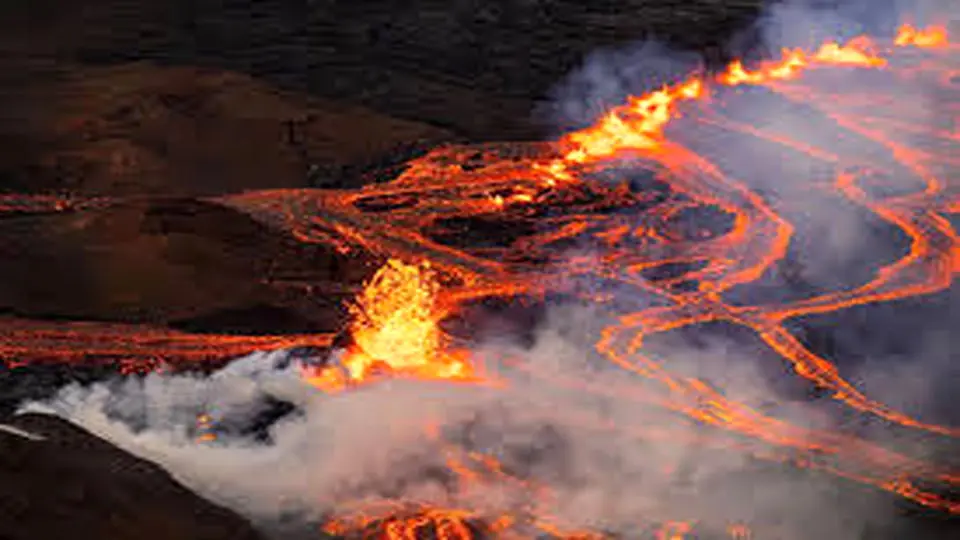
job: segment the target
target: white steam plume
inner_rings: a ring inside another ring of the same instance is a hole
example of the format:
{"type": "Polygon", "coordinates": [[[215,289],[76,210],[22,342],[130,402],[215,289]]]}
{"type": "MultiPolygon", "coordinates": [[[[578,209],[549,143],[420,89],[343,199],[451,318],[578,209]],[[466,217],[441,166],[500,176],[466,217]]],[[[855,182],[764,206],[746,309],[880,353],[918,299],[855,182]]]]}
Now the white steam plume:
{"type": "MultiPolygon", "coordinates": [[[[305,529],[348,502],[394,497],[445,506],[466,506],[492,515],[532,503],[536,513],[564,517],[564,525],[621,531],[629,536],[651,521],[696,519],[719,528],[731,521],[746,522],[784,538],[849,539],[862,531],[870,514],[860,506],[871,498],[842,501],[834,482],[816,475],[760,466],[744,453],[723,448],[731,439],[638,400],[581,390],[631,388],[640,399],[650,387],[605,364],[591,350],[592,333],[574,331],[596,322],[600,314],[583,308],[557,309],[537,335],[536,343],[527,351],[499,344],[497,350],[477,349],[475,357],[490,359],[505,354],[524,358],[524,371],[501,371],[510,385],[503,389],[391,380],[331,397],[304,383],[284,353],[250,355],[209,376],[152,374],[145,378],[64,389],[54,400],[28,408],[60,414],[133,453],[159,463],[200,494],[241,511],[270,530],[305,529]],[[526,490],[507,483],[480,483],[466,493],[453,494],[426,471],[446,467],[444,450],[421,435],[428,423],[450,432],[467,446],[494,454],[507,466],[517,467],[550,488],[557,499],[542,501],[526,490]],[[270,425],[267,440],[227,429],[213,442],[199,442],[191,431],[200,413],[227,427],[253,424],[268,399],[293,403],[296,411],[270,425]],[[576,386],[565,387],[563,381],[576,381],[576,386]]],[[[801,423],[826,425],[829,421],[800,404],[786,405],[766,383],[753,355],[740,344],[718,338],[696,346],[677,344],[659,347],[671,370],[708,378],[726,387],[729,395],[757,406],[778,402],[781,414],[801,423]]]]}

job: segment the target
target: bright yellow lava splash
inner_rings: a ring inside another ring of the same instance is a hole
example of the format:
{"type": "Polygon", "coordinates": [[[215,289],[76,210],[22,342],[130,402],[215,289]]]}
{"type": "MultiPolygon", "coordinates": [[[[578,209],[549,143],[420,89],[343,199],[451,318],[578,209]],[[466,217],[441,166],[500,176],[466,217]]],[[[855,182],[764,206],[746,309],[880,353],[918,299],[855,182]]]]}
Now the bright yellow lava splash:
{"type": "Polygon", "coordinates": [[[330,367],[308,374],[307,379],[316,386],[327,391],[340,390],[349,384],[358,383],[380,374],[389,374],[424,379],[466,380],[474,378],[474,372],[464,354],[448,351],[439,323],[447,313],[438,306],[439,285],[435,274],[428,263],[413,265],[392,258],[376,272],[355,303],[350,306],[351,323],[350,330],[354,342],[340,362],[340,366],[330,367]]]}

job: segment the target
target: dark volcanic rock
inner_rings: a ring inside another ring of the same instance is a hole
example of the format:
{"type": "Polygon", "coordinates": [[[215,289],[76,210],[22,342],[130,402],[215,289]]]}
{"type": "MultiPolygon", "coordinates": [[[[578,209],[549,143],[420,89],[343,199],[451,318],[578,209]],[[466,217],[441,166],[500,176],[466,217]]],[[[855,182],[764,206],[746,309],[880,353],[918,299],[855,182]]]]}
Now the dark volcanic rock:
{"type": "Polygon", "coordinates": [[[61,388],[73,383],[84,384],[116,376],[116,370],[108,366],[82,366],[66,364],[31,365],[12,369],[0,363],[0,419],[12,413],[25,402],[49,399],[61,388]]]}
{"type": "MultiPolygon", "coordinates": [[[[16,104],[0,120],[0,142],[16,151],[0,154],[0,173],[3,191],[32,192],[52,191],[102,195],[175,195],[220,194],[260,188],[311,187],[310,167],[320,166],[329,171],[375,163],[417,141],[437,143],[451,139],[450,133],[417,122],[393,119],[363,108],[287,93],[243,75],[198,68],[156,66],[145,62],[109,67],[64,66],[57,76],[39,76],[24,83],[28,91],[16,97],[16,104]]],[[[22,64],[3,69],[22,69],[22,64]]]]}
{"type": "Polygon", "coordinates": [[[250,74],[286,88],[362,105],[387,115],[444,127],[473,138],[505,139],[539,135],[528,117],[532,104],[596,49],[624,46],[654,36],[682,47],[708,51],[720,49],[733,33],[744,28],[756,17],[765,0],[628,0],[583,2],[575,0],[425,0],[416,2],[324,0],[90,0],[81,4],[59,0],[40,0],[28,10],[12,5],[3,7],[5,45],[16,56],[29,57],[32,69],[56,70],[49,64],[70,63],[112,65],[143,60],[166,65],[200,65],[250,74]]]}
{"type": "Polygon", "coordinates": [[[36,436],[28,437],[0,427],[0,538],[7,540],[60,540],[66,538],[87,538],[105,540],[254,540],[262,538],[244,519],[195,495],[176,481],[160,467],[135,457],[80,428],[59,418],[29,413],[6,420],[3,424],[36,436]]]}
{"type": "Polygon", "coordinates": [[[375,267],[362,256],[344,256],[329,246],[299,243],[285,232],[271,228],[234,209],[204,201],[168,198],[125,201],[112,206],[73,213],[19,217],[0,220],[0,256],[4,261],[0,273],[0,309],[27,317],[64,317],[158,324],[173,323],[181,328],[208,331],[224,330],[263,333],[333,330],[341,324],[340,300],[350,295],[375,267]],[[285,285],[292,282],[310,283],[313,293],[306,295],[285,285]]]}

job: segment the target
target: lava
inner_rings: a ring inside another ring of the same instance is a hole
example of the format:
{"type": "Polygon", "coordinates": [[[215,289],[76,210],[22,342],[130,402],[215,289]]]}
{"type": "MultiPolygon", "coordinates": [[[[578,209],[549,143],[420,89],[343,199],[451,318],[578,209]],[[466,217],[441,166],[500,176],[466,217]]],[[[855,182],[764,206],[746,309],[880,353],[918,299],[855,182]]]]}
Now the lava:
{"type": "Polygon", "coordinates": [[[93,322],[56,322],[28,319],[0,318],[0,357],[7,366],[13,368],[22,365],[44,363],[54,364],[98,362],[116,366],[122,371],[132,373],[146,370],[153,371],[164,366],[202,366],[207,363],[244,355],[259,350],[274,350],[308,346],[324,349],[332,344],[334,335],[321,334],[262,336],[199,334],[136,325],[93,322]]]}
{"type": "MultiPolygon", "coordinates": [[[[696,100],[707,95],[706,82],[697,76],[674,87],[665,87],[647,95],[630,98],[628,104],[614,109],[604,116],[596,125],[568,135],[566,139],[573,147],[563,159],[569,162],[580,162],[611,156],[625,150],[651,150],[659,146],[664,128],[676,114],[677,104],[683,101],[696,100]]],[[[781,61],[765,63],[755,70],[747,70],[741,61],[732,62],[726,72],[717,77],[714,82],[726,86],[751,85],[762,84],[769,81],[795,77],[804,69],[819,65],[835,65],[865,67],[879,67],[886,64],[886,60],[870,52],[873,47],[871,42],[865,38],[860,38],[843,45],[833,42],[827,42],[811,55],[800,49],[783,49],[781,61]]]]}
{"type": "MultiPolygon", "coordinates": [[[[419,538],[431,537],[440,540],[468,540],[477,536],[478,530],[476,525],[471,526],[470,521],[477,518],[465,510],[427,508],[409,509],[391,509],[386,513],[375,517],[362,514],[348,518],[339,518],[324,524],[323,531],[329,534],[373,539],[406,540],[415,540],[419,538]]],[[[495,525],[487,532],[493,533],[498,532],[495,525]]]]}
{"type": "MultiPolygon", "coordinates": [[[[960,241],[950,215],[960,211],[956,126],[918,122],[913,104],[896,93],[899,85],[922,78],[945,86],[960,70],[945,28],[903,26],[889,44],[864,37],[825,44],[815,50],[786,49],[780,58],[748,66],[737,60],[717,75],[700,74],[641,96],[609,111],[594,124],[551,143],[500,143],[441,147],[411,162],[396,179],[355,190],[273,190],[231,195],[215,200],[290,231],[297,240],[371,252],[386,260],[349,308],[349,347],[332,356],[332,365],[304,368],[304,378],[322,392],[337,392],[389,376],[452,382],[483,382],[474,359],[441,330],[443,321],[471,302],[494,298],[545,298],[553,292],[607,305],[618,317],[597,336],[596,351],[623,375],[622,384],[602,385],[517,366],[518,370],[544,385],[658,408],[726,435],[710,444],[830,474],[890,492],[922,506],[960,515],[960,502],[943,494],[960,486],[958,472],[848,433],[800,426],[742,403],[699,378],[677,373],[643,348],[651,336],[707,323],[727,323],[746,329],[802,378],[840,405],[910,433],[954,440],[960,428],[929,423],[883,403],[843,377],[834,361],[813,351],[795,334],[790,323],[801,317],[937,293],[950,288],[960,267],[960,241]],[[734,301],[732,291],[759,283],[785,260],[806,208],[787,197],[773,201],[729,172],[722,153],[711,155],[671,136],[670,126],[681,121],[700,128],[702,137],[716,136],[721,146],[740,137],[791,150],[828,174],[787,180],[847,202],[902,233],[908,245],[897,259],[880,266],[862,283],[774,301],[734,301]],[[869,142],[869,152],[844,142],[816,143],[772,125],[757,126],[726,116],[720,99],[743,87],[758,87],[830,120],[831,129],[869,142]],[[886,77],[883,84],[846,93],[807,81],[810,71],[861,70],[886,77]],[[621,308],[616,295],[576,287],[578,278],[615,285],[623,294],[654,299],[641,308],[621,308]],[[918,187],[903,193],[882,193],[877,168],[911,180],[918,187]]],[[[82,362],[89,356],[196,361],[259,349],[333,345],[332,336],[198,336],[165,330],[94,323],[57,324],[11,319],[0,325],[0,353],[14,361],[82,362]]],[[[586,538],[595,533],[567,532],[542,515],[480,515],[470,510],[406,505],[403,500],[385,510],[335,516],[325,525],[326,532],[366,538],[475,538],[480,536],[586,538]]],[[[485,481],[516,484],[539,500],[551,497],[548,487],[506,473],[494,456],[459,449],[426,424],[423,438],[446,448],[449,473],[458,479],[454,491],[485,481]]],[[[67,211],[86,203],[78,199],[4,196],[0,209],[11,213],[67,211]]],[[[695,522],[676,521],[660,525],[654,537],[685,538],[695,522]]],[[[570,418],[598,430],[627,430],[585,412],[570,411],[570,418]]],[[[726,531],[731,538],[763,537],[746,524],[734,523],[726,531]]],[[[938,88],[944,110],[956,111],[957,90],[938,88]]],[[[649,426],[642,436],[682,437],[667,426],[649,426]]]]}
{"type": "Polygon", "coordinates": [[[415,266],[392,258],[375,274],[363,291],[356,303],[350,306],[352,321],[350,329],[354,342],[337,366],[313,370],[307,377],[311,383],[326,391],[342,389],[348,384],[360,383],[378,373],[427,379],[468,380],[476,376],[464,353],[451,352],[438,325],[445,315],[437,303],[438,284],[427,263],[415,266]]]}
{"type": "Polygon", "coordinates": [[[896,46],[912,46],[926,48],[934,48],[947,46],[949,44],[946,27],[940,26],[931,26],[923,29],[919,29],[912,25],[906,24],[899,29],[895,39],[896,46]]]}

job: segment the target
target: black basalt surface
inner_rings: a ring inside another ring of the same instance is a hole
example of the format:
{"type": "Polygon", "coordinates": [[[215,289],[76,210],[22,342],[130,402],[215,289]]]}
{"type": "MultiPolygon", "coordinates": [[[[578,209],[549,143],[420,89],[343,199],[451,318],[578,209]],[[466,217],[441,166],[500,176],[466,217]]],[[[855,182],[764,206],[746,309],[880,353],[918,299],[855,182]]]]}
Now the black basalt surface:
{"type": "Polygon", "coordinates": [[[0,538],[11,540],[56,540],[70,538],[152,540],[258,540],[262,538],[244,519],[195,495],[158,466],[134,456],[64,420],[47,415],[27,414],[3,420],[6,429],[0,429],[0,538]]]}

